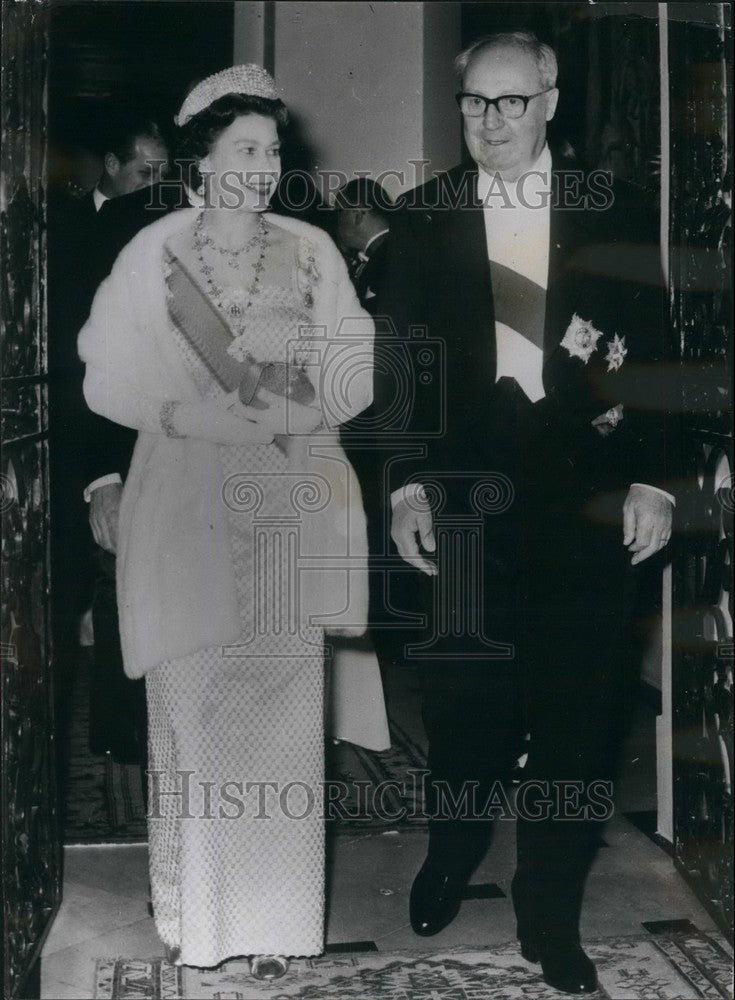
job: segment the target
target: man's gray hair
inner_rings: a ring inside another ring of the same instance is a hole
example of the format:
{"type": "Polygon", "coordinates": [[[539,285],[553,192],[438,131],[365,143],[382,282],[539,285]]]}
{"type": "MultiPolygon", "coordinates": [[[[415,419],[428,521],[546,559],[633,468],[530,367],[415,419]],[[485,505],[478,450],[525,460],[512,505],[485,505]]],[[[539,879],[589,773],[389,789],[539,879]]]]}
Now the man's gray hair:
{"type": "Polygon", "coordinates": [[[478,39],[456,57],[454,64],[457,75],[461,81],[471,59],[481,50],[497,48],[516,48],[532,56],[536,60],[543,89],[555,87],[558,69],[556,54],[550,46],[540,42],[532,32],[517,31],[491,34],[478,39]]]}

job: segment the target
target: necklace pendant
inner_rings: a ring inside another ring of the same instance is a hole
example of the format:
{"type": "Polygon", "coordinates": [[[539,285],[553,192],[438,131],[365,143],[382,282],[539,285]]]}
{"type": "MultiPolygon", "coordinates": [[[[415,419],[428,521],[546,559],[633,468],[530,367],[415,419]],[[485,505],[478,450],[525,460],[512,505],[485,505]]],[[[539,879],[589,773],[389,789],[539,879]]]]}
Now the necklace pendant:
{"type": "Polygon", "coordinates": [[[194,239],[194,248],[197,254],[200,272],[209,287],[209,294],[227,317],[237,336],[243,336],[245,327],[244,318],[252,306],[254,297],[259,293],[260,274],[266,269],[264,263],[268,242],[268,227],[262,215],[258,220],[257,231],[243,247],[233,249],[219,246],[203,228],[203,215],[200,215],[195,226],[194,239]],[[227,264],[228,269],[239,272],[241,255],[249,256],[252,249],[258,255],[252,262],[253,279],[249,289],[238,287],[228,291],[214,280],[216,269],[213,264],[205,261],[203,251],[205,247],[218,252],[213,259],[227,264]]]}

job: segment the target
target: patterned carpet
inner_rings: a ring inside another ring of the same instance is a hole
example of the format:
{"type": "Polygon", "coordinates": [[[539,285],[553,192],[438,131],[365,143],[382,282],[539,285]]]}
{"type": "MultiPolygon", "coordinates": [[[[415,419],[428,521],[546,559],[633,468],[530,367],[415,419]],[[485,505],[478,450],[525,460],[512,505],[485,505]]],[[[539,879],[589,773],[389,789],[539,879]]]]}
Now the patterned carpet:
{"type": "MultiPolygon", "coordinates": [[[[142,842],[148,839],[140,770],[137,766],[119,764],[109,756],[91,755],[88,746],[89,712],[89,663],[81,662],[71,698],[71,715],[65,745],[66,757],[64,837],[65,844],[142,842]]],[[[340,783],[339,807],[334,810],[336,827],[346,826],[351,830],[394,828],[401,825],[422,826],[426,822],[422,814],[422,792],[419,772],[425,768],[425,749],[420,744],[420,736],[413,737],[403,725],[391,719],[392,748],[379,754],[345,743],[328,746],[327,775],[329,780],[340,783]],[[379,798],[371,792],[385,782],[379,798]]]]}
{"type": "MultiPolygon", "coordinates": [[[[331,954],[318,959],[295,961],[286,977],[268,986],[251,979],[245,960],[231,961],[212,971],[173,967],[161,960],[102,959],[97,962],[96,1000],[262,1000],[458,1000],[551,1000],[562,995],[544,984],[539,975],[539,967],[523,961],[515,944],[490,951],[447,951],[434,954],[401,953],[331,954]]],[[[732,956],[724,939],[693,930],[685,933],[618,938],[587,945],[599,972],[600,990],[592,996],[624,1000],[687,1000],[691,998],[732,998],[732,956]]]]}

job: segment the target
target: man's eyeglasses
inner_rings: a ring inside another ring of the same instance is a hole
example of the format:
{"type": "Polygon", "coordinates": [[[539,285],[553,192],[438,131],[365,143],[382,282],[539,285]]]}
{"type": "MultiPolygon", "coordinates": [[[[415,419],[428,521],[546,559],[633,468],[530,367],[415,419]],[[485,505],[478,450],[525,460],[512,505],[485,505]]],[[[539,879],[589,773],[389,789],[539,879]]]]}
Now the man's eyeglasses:
{"type": "Polygon", "coordinates": [[[493,106],[500,116],[507,119],[519,119],[525,114],[529,101],[542,94],[549,92],[553,87],[531,95],[502,95],[493,100],[477,94],[461,92],[454,96],[462,114],[467,117],[485,117],[489,106],[493,106]]]}

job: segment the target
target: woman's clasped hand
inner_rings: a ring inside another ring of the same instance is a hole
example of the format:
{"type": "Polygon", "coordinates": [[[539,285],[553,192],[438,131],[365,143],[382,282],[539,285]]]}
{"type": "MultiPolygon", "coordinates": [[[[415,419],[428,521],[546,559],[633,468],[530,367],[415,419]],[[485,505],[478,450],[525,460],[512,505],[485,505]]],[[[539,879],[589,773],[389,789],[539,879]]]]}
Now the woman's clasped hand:
{"type": "MultiPolygon", "coordinates": [[[[302,404],[262,388],[258,392],[257,399],[261,402],[267,404],[264,408],[255,410],[259,416],[258,421],[260,425],[273,431],[274,434],[285,435],[300,435],[309,434],[317,428],[322,420],[322,412],[318,407],[302,404]]],[[[243,407],[243,409],[250,411],[252,407],[243,407]]]]}
{"type": "Polygon", "coordinates": [[[269,427],[264,419],[265,411],[241,404],[237,391],[218,398],[196,402],[183,402],[178,404],[174,412],[173,422],[178,433],[183,437],[196,437],[222,445],[257,444],[268,444],[273,441],[274,431],[269,427]]]}
{"type": "Polygon", "coordinates": [[[300,404],[261,388],[257,399],[267,405],[260,408],[241,403],[237,390],[220,397],[199,402],[181,402],[175,408],[173,422],[177,433],[183,437],[194,437],[225,445],[252,444],[270,444],[276,435],[302,435],[311,433],[320,425],[322,418],[321,410],[317,407],[300,404]]]}

